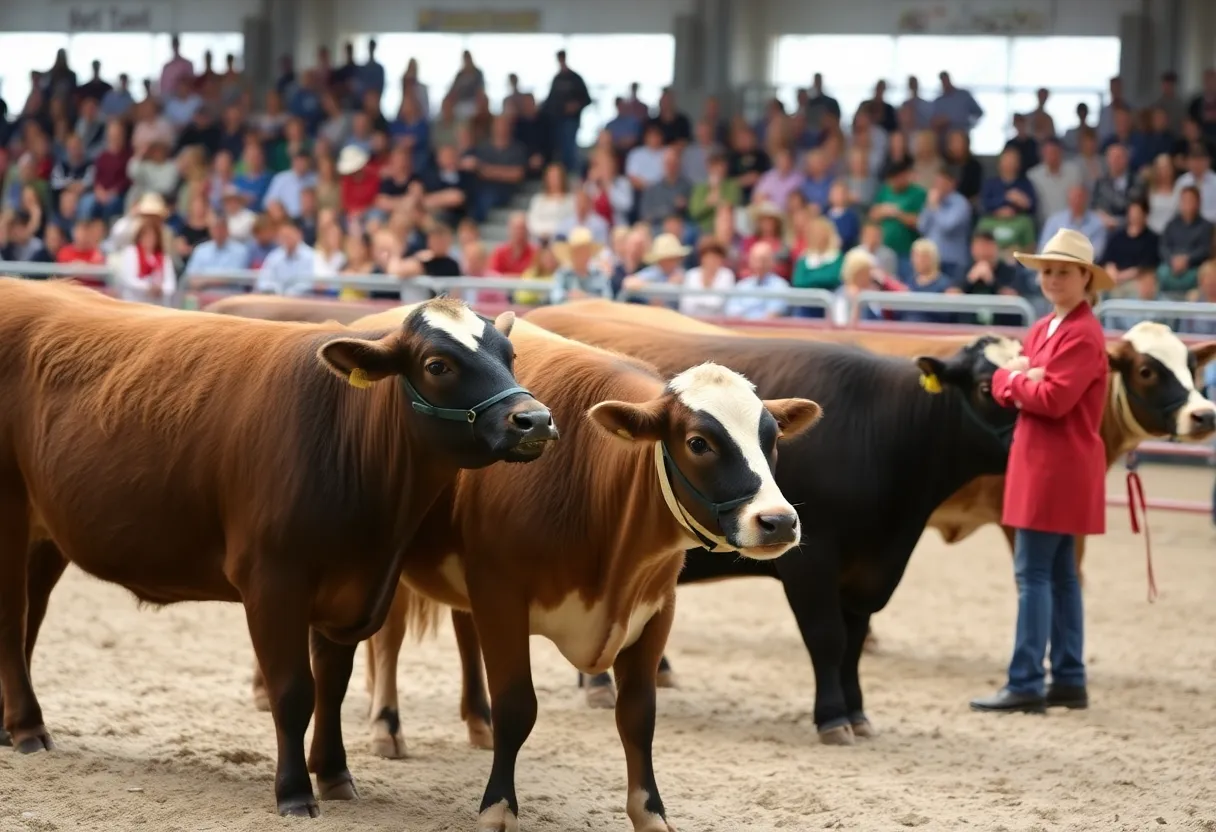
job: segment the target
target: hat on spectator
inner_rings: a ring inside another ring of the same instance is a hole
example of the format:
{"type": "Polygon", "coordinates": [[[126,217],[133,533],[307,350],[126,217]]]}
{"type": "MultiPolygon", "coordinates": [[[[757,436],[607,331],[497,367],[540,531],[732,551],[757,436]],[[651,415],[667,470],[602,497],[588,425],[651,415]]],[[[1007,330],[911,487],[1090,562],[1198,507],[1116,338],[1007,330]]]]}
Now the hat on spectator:
{"type": "Polygon", "coordinates": [[[363,169],[369,161],[369,156],[367,152],[357,145],[352,144],[343,148],[339,154],[336,167],[338,174],[344,176],[353,174],[363,169]]]}
{"type": "Polygon", "coordinates": [[[664,232],[656,237],[646,259],[649,264],[669,259],[682,259],[690,253],[690,249],[682,244],[674,234],[664,232]]]}
{"type": "Polygon", "coordinates": [[[1080,265],[1088,269],[1093,277],[1091,289],[1095,291],[1105,291],[1114,287],[1114,280],[1104,268],[1094,263],[1094,251],[1092,243],[1087,236],[1073,229],[1062,229],[1046,242],[1039,254],[1029,254],[1015,251],[1013,255],[1016,260],[1031,269],[1041,270],[1045,263],[1068,263],[1080,265]]]}
{"type": "Polygon", "coordinates": [[[782,230],[784,230],[785,219],[785,215],[781,208],[770,202],[766,201],[762,201],[750,207],[751,221],[755,226],[761,218],[768,217],[776,219],[781,225],[782,230]]]}
{"type": "Polygon", "coordinates": [[[564,241],[555,242],[552,247],[555,257],[564,264],[570,263],[572,250],[576,248],[589,248],[592,257],[599,252],[602,247],[594,238],[591,231],[587,227],[579,226],[571,230],[564,241]]]}
{"type": "Polygon", "coordinates": [[[158,193],[152,192],[145,192],[135,205],[135,214],[143,216],[153,216],[162,218],[168,215],[168,209],[162,197],[158,193]]]}

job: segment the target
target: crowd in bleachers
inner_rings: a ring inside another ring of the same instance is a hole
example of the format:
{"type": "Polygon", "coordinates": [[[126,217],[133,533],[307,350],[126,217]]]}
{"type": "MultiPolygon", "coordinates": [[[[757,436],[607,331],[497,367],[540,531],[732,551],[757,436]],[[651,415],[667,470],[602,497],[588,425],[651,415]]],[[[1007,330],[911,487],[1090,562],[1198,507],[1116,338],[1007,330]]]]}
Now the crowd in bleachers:
{"type": "MultiPolygon", "coordinates": [[[[1045,107],[1050,91],[1040,90],[1037,109],[1014,117],[1012,135],[990,172],[969,150],[969,132],[985,115],[973,96],[942,72],[939,95],[927,100],[911,77],[905,102],[888,102],[884,81],[854,114],[844,114],[819,73],[791,109],[773,99],[758,122],[724,116],[716,99],[683,103],[668,89],[657,102],[638,101],[637,86],[616,100],[616,114],[589,149],[575,141],[590,95],[572,57],[559,53],[550,90],[520,90],[515,78],[503,102],[488,101],[483,73],[469,53],[447,90],[427,89],[412,61],[402,79],[387,79],[371,42],[368,59],[358,63],[349,44],[339,66],[323,47],[309,69],[283,58],[275,87],[256,102],[233,56],[217,69],[209,53],[201,67],[182,57],[174,40],[174,58],[136,94],[125,75],[109,80],[96,61],[83,81],[62,50],[49,68],[32,72],[33,91],[18,111],[0,103],[0,260],[109,265],[124,296],[152,300],[173,295],[180,274],[257,269],[259,291],[308,295],[317,279],[345,273],[396,277],[410,300],[409,281],[417,276],[519,276],[551,281],[548,293],[516,291],[514,301],[533,302],[583,295],[619,296],[658,283],[711,288],[790,286],[828,290],[843,301],[827,314],[937,321],[946,313],[895,313],[842,302],[861,290],[1013,295],[1035,298],[1034,280],[1011,259],[1064,227],[1083,230],[1117,280],[1116,297],[1216,300],[1213,225],[1216,220],[1216,69],[1205,72],[1202,91],[1187,97],[1168,73],[1155,100],[1132,105],[1116,77],[1096,118],[1082,103],[1075,124],[1055,124],[1045,107]],[[400,112],[381,112],[385,83],[401,84],[400,112]],[[488,233],[505,225],[500,243],[488,233]]],[[[689,295],[674,303],[687,312],[747,317],[826,314],[770,299],[689,295]]],[[[369,294],[346,288],[342,298],[369,294]]]]}

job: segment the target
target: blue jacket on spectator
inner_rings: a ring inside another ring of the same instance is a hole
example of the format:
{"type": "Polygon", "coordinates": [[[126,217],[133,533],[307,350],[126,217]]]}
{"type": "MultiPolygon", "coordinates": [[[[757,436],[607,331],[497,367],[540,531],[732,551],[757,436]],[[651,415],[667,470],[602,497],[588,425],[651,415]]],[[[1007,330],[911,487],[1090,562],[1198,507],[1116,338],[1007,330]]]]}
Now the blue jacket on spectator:
{"type": "Polygon", "coordinates": [[[981,191],[981,206],[984,214],[995,214],[998,210],[1007,205],[1007,193],[1012,190],[1020,190],[1030,198],[1030,206],[1024,210],[1017,206],[1011,206],[1022,212],[1035,216],[1037,207],[1037,195],[1031,182],[1023,175],[1019,175],[1016,179],[1008,183],[999,177],[991,177],[984,182],[981,191]]]}
{"type": "MultiPolygon", "coordinates": [[[[918,228],[922,235],[933,241],[938,249],[941,262],[955,272],[970,262],[971,204],[957,190],[943,196],[936,208],[925,207],[919,217],[918,228]]],[[[957,273],[950,276],[957,278],[957,273]]]]}

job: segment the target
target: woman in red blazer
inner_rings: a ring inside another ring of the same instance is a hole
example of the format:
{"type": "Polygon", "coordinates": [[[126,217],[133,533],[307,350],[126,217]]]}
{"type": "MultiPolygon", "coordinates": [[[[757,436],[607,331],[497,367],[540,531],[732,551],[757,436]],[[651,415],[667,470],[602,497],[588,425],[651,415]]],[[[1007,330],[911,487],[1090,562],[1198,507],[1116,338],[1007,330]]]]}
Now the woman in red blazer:
{"type": "Polygon", "coordinates": [[[1002,523],[1016,530],[1014,563],[1019,597],[1015,643],[1006,685],[993,696],[971,701],[974,710],[1042,712],[1049,706],[1087,708],[1082,598],[1075,564],[1074,535],[1104,534],[1106,461],[1100,428],[1107,388],[1108,359],[1102,327],[1093,314],[1087,297],[1115,285],[1108,272],[1094,264],[1093,244],[1082,233],[1063,229],[1048,241],[1039,255],[1014,254],[1021,263],[1038,271],[1042,293],[1054,305],[1054,312],[1034,323],[1025,342],[1022,359],[994,373],[991,394],[1000,405],[1020,408],[1007,470],[1002,523]],[[1052,685],[1045,690],[1044,658],[1050,642],[1052,685]]]}

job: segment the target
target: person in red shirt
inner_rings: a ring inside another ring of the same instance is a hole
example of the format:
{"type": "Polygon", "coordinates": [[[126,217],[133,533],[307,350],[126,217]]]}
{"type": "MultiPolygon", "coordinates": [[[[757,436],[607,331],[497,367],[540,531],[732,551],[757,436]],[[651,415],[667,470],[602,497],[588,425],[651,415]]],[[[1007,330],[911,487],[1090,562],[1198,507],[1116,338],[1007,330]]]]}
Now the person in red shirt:
{"type": "MultiPolygon", "coordinates": [[[[488,269],[491,275],[517,277],[522,275],[534,262],[537,250],[529,239],[525,212],[517,211],[510,215],[508,221],[508,239],[493,250],[488,262],[488,269]]],[[[490,291],[480,291],[477,298],[483,303],[504,303],[508,301],[506,292],[490,291]]]]}
{"type": "Polygon", "coordinates": [[[1016,260],[1038,272],[1042,293],[1055,309],[1035,323],[1024,342],[1024,356],[989,356],[999,367],[991,381],[991,396],[999,406],[1019,408],[1006,475],[1002,524],[1015,530],[1014,564],[1018,590],[1018,612],[1015,639],[1006,685],[994,695],[970,701],[972,710],[994,712],[1042,712],[1048,707],[1087,708],[1082,596],[1075,561],[1075,536],[1104,534],[1106,455],[1100,429],[1107,397],[1108,355],[1102,326],[1091,309],[1088,297],[1114,287],[1112,276],[1095,263],[1092,242],[1080,232],[1065,228],[1046,241],[1039,255],[1015,253],[1016,260]],[[1045,690],[1044,662],[1049,644],[1052,682],[1045,690]]]}
{"type": "MultiPolygon", "coordinates": [[[[105,258],[98,245],[104,232],[104,222],[93,219],[79,219],[73,224],[72,241],[60,248],[55,261],[60,264],[78,264],[100,266],[105,265],[105,258]]],[[[87,275],[75,277],[76,282],[95,288],[104,289],[106,285],[104,277],[87,275]]]]}
{"type": "Polygon", "coordinates": [[[357,145],[348,145],[340,152],[337,163],[337,171],[341,178],[341,202],[344,213],[350,218],[360,217],[374,206],[381,183],[379,165],[373,162],[367,151],[357,145]]]}
{"type": "Polygon", "coordinates": [[[95,210],[107,221],[115,219],[124,213],[124,198],[131,185],[127,170],[132,154],[127,141],[126,129],[121,121],[111,120],[106,127],[106,148],[98,157],[95,167],[93,194],[95,198],[95,210]]]}

